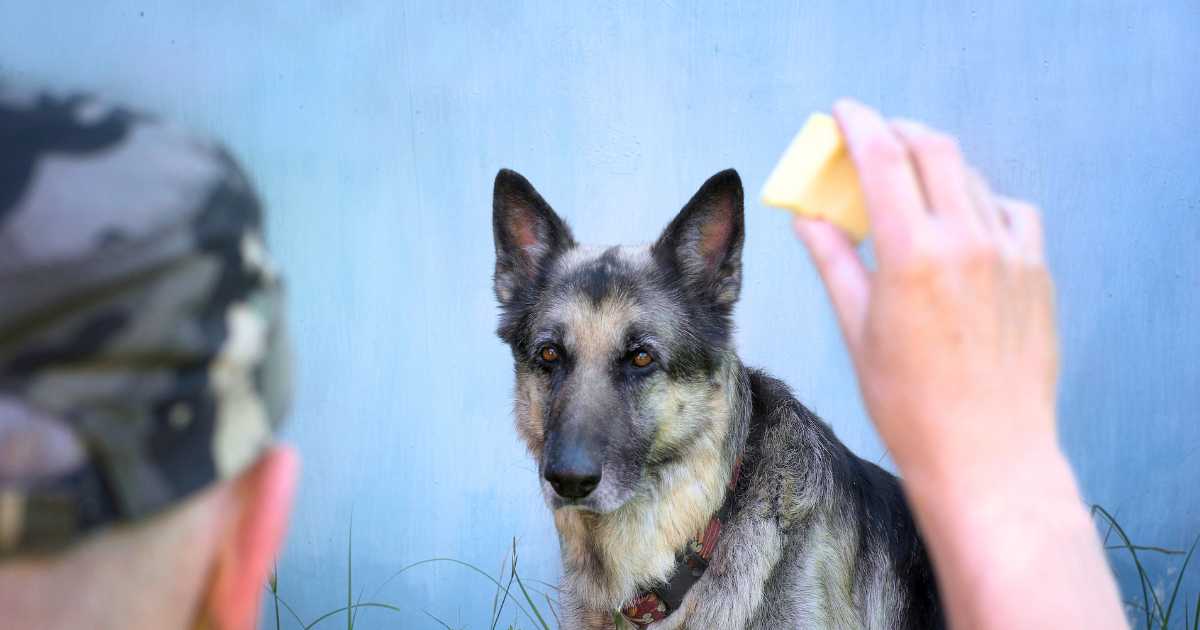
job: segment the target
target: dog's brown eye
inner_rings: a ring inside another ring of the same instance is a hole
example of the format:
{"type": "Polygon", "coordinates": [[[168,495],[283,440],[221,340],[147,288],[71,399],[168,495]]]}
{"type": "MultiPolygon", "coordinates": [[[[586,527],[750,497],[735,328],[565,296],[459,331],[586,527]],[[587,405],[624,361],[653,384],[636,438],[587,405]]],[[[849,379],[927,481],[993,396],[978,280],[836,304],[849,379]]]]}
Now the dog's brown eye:
{"type": "Polygon", "coordinates": [[[646,351],[642,350],[635,353],[632,359],[632,362],[635,367],[642,368],[649,366],[653,361],[653,357],[646,351]]]}
{"type": "Polygon", "coordinates": [[[556,362],[559,358],[559,352],[552,346],[547,346],[541,349],[540,356],[544,362],[551,363],[556,362]]]}

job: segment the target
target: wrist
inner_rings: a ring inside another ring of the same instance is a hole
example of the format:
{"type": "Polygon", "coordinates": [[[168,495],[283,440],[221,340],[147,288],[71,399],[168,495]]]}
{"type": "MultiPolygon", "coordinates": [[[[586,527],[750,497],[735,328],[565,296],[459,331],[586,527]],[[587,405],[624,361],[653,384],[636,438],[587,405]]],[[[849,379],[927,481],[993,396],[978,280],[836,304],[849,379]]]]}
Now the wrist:
{"type": "Polygon", "coordinates": [[[1049,508],[1063,505],[1078,506],[1082,504],[1074,474],[1065,456],[1055,444],[1028,448],[1018,456],[1008,457],[981,456],[973,459],[946,460],[901,468],[905,488],[911,501],[921,507],[973,512],[990,512],[1014,507],[1049,508]]]}
{"type": "Polygon", "coordinates": [[[1030,627],[1058,619],[1051,626],[1119,627],[1120,612],[1115,589],[1101,550],[1098,534],[1079,493],[1075,477],[1064,455],[1056,449],[1035,451],[999,472],[992,468],[986,476],[979,467],[957,476],[919,474],[904,480],[905,490],[937,573],[943,598],[959,605],[947,607],[953,626],[978,628],[1030,627]],[[1064,604],[1061,589],[1075,590],[1076,599],[1064,604]],[[1084,619],[1107,622],[1077,625],[1084,619]]]}
{"type": "Polygon", "coordinates": [[[1073,472],[1065,455],[1052,437],[1039,441],[1027,441],[1020,445],[992,444],[958,452],[925,455],[919,458],[897,458],[897,465],[907,486],[923,495],[934,495],[951,498],[956,501],[969,500],[973,502],[987,496],[1018,498],[1024,496],[1034,499],[1043,495],[1047,496],[1077,493],[1073,472]]]}
{"type": "Polygon", "coordinates": [[[970,449],[961,446],[969,441],[959,440],[955,448],[929,449],[913,457],[897,460],[907,497],[915,512],[915,517],[931,547],[942,547],[941,551],[956,554],[964,548],[976,547],[983,539],[1021,544],[1017,539],[1008,540],[1012,534],[1039,528],[1043,531],[1065,527],[1076,529],[1092,527],[1080,495],[1073,471],[1052,432],[1027,432],[1018,440],[976,439],[970,449]]]}
{"type": "Polygon", "coordinates": [[[909,419],[889,424],[906,429],[888,440],[894,460],[903,476],[908,482],[941,492],[963,487],[973,492],[1004,486],[1038,485],[1043,474],[1074,478],[1058,443],[1054,407],[1052,403],[999,408],[983,405],[973,410],[955,411],[952,406],[924,415],[918,420],[909,419]]]}

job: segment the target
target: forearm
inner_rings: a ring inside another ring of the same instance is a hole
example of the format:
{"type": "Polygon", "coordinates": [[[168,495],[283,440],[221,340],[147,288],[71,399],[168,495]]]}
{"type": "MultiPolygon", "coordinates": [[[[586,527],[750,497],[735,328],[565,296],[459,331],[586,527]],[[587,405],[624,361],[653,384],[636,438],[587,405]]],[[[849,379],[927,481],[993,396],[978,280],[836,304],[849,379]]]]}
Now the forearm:
{"type": "Polygon", "coordinates": [[[905,486],[939,577],[939,584],[948,619],[954,628],[1126,628],[1115,583],[1090,516],[1082,502],[1073,473],[1057,446],[1023,453],[1000,466],[987,462],[964,466],[955,474],[914,466],[911,476],[906,471],[905,486]]]}
{"type": "Polygon", "coordinates": [[[1057,444],[1054,412],[1058,370],[1053,283],[1046,267],[1040,212],[1032,204],[995,194],[984,179],[970,168],[954,138],[913,121],[884,121],[877,112],[850,100],[835,105],[835,114],[853,161],[873,228],[876,269],[870,272],[847,236],[828,224],[800,219],[796,225],[826,283],[854,361],[867,408],[905,479],[905,487],[936,569],[947,617],[958,628],[1115,628],[1125,624],[1113,579],[1070,469],[1057,444]]]}

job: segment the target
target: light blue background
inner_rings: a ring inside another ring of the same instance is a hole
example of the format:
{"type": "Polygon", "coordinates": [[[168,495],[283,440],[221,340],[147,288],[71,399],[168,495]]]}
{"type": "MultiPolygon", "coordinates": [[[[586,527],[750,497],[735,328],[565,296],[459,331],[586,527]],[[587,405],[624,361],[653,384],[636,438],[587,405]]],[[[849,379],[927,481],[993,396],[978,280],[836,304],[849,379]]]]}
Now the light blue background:
{"type": "MultiPolygon", "coordinates": [[[[0,73],[66,86],[97,88],[223,138],[250,169],[270,210],[270,243],[288,273],[301,385],[288,435],[302,449],[306,468],[288,546],[279,563],[281,592],[306,621],[345,602],[348,531],[353,513],[355,588],[374,589],[405,563],[437,556],[459,558],[495,571],[515,535],[525,575],[553,581],[557,574],[557,543],[529,461],[511,426],[509,353],[492,334],[490,183],[499,166],[525,173],[586,241],[649,241],[707,176],[726,166],[738,167],[751,194],[738,341],[744,359],[784,377],[854,450],[874,461],[884,454],[865,417],[823,290],[782,214],[764,208],[754,198],[766,174],[806,114],[845,94],[952,131],[997,188],[1044,206],[1051,262],[1058,281],[1063,345],[1062,433],[1089,499],[1114,509],[1138,542],[1182,548],[1200,531],[1200,332],[1200,5],[1192,1],[1144,3],[984,2],[638,3],[291,2],[272,7],[247,2],[39,2],[0,0],[0,73]]],[[[407,612],[366,611],[359,627],[438,627],[422,610],[469,628],[487,628],[488,583],[458,566],[433,564],[411,570],[373,595],[407,612]]]]}

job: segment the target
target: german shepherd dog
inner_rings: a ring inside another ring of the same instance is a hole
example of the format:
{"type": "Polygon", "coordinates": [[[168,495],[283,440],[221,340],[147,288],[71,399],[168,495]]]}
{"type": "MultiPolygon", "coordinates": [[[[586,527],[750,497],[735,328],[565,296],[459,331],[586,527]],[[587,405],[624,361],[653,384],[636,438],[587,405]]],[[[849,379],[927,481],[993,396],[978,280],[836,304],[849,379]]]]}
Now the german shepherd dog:
{"type": "Polygon", "coordinates": [[[537,462],[542,489],[559,533],[563,565],[561,596],[563,627],[571,630],[625,627],[706,630],[805,628],[938,628],[944,626],[931,567],[896,477],[851,453],[824,422],[798,402],[784,383],[743,365],[733,347],[731,313],[739,294],[744,233],[742,184],[734,169],[710,177],[651,246],[598,248],[578,245],[568,227],[521,174],[502,169],[495,179],[493,221],[496,256],[494,287],[501,309],[498,335],[511,347],[515,368],[516,428],[537,462]]]}

